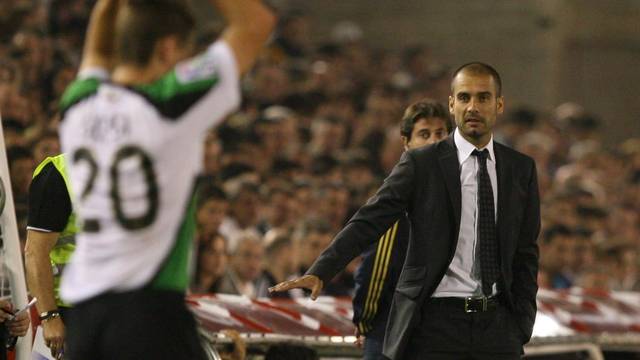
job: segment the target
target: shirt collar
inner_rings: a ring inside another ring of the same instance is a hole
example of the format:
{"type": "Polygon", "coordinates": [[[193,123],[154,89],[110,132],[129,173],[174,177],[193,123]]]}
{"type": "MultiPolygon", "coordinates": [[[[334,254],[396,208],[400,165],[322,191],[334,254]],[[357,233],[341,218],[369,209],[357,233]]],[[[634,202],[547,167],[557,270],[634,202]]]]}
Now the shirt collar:
{"type": "MultiPolygon", "coordinates": [[[[457,127],[454,132],[454,142],[457,148],[458,159],[460,164],[464,163],[476,148],[476,147],[464,138],[460,133],[457,127]]],[[[486,149],[489,151],[489,155],[488,160],[494,162],[495,162],[494,148],[493,139],[493,134],[490,140],[486,146],[477,150],[482,150],[486,149]]]]}

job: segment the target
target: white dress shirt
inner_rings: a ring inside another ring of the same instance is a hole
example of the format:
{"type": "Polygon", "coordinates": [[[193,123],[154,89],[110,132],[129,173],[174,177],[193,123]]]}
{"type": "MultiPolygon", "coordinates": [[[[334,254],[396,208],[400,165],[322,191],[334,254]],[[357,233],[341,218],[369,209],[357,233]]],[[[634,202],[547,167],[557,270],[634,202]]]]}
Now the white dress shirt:
{"type": "MultiPolygon", "coordinates": [[[[443,278],[432,296],[437,297],[459,297],[482,296],[481,273],[477,246],[478,234],[477,228],[479,215],[478,206],[478,183],[480,167],[477,157],[471,154],[477,148],[465,139],[456,128],[454,135],[454,141],[457,148],[457,155],[460,166],[461,200],[461,214],[459,235],[455,254],[451,263],[443,278]]],[[[490,152],[487,161],[487,167],[493,191],[495,215],[497,219],[497,180],[495,156],[492,137],[487,145],[479,151],[486,149],[490,152]]],[[[496,285],[494,284],[492,293],[496,294],[496,285]]]]}

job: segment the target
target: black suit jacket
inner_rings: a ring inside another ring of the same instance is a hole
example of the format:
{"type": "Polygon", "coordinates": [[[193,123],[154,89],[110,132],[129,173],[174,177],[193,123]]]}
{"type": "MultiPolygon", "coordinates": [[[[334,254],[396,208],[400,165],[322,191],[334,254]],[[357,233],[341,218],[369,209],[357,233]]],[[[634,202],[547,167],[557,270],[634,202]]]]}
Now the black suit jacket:
{"type": "MultiPolygon", "coordinates": [[[[394,296],[387,327],[383,353],[391,359],[401,359],[415,322],[415,314],[419,313],[425,298],[430,297],[442,279],[455,253],[460,225],[461,203],[460,167],[454,142],[451,137],[434,145],[405,152],[398,163],[378,191],[353,217],[306,273],[318,276],[325,284],[353,259],[379,238],[395,221],[406,213],[411,223],[411,231],[406,260],[394,296]]],[[[530,339],[536,312],[538,254],[537,239],[540,228],[540,208],[535,163],[531,158],[494,141],[498,187],[498,213],[497,228],[500,251],[502,279],[500,287],[508,306],[518,320],[523,344],[530,339]]]]}

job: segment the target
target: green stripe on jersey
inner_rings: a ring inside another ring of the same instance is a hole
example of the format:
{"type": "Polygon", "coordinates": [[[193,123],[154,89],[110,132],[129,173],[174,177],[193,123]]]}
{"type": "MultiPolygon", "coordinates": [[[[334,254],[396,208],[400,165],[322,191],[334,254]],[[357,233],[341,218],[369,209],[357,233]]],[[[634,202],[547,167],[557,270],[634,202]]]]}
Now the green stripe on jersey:
{"type": "Polygon", "coordinates": [[[151,84],[136,86],[135,89],[149,97],[152,101],[160,103],[167,102],[178,96],[185,95],[192,93],[197,93],[206,91],[215,85],[219,81],[218,77],[214,74],[210,77],[204,78],[189,82],[181,82],[177,77],[174,69],[158,80],[151,84]]]}
{"type": "Polygon", "coordinates": [[[174,246],[160,270],[151,283],[151,287],[156,289],[184,291],[187,289],[189,282],[189,266],[191,259],[196,226],[195,216],[196,212],[195,196],[191,202],[187,210],[185,217],[177,235],[177,238],[174,246]]]}
{"type": "Polygon", "coordinates": [[[77,79],[72,82],[66,89],[64,93],[60,102],[60,108],[61,112],[64,112],[70,108],[70,107],[84,99],[96,93],[98,89],[100,84],[100,80],[96,78],[86,78],[84,79],[77,79]]]}

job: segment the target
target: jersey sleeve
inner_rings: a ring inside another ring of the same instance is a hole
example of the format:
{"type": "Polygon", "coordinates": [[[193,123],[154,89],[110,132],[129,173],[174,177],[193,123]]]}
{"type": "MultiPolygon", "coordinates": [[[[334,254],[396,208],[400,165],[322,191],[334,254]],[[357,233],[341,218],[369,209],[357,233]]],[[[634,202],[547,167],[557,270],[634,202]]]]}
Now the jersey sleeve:
{"type": "Polygon", "coordinates": [[[176,122],[179,126],[183,125],[194,132],[201,132],[220,123],[225,117],[239,106],[241,97],[240,92],[239,76],[235,58],[231,49],[224,41],[220,40],[213,44],[204,52],[180,63],[170,72],[159,80],[151,84],[136,88],[151,101],[162,115],[167,119],[176,122]]]}
{"type": "Polygon", "coordinates": [[[34,177],[30,186],[29,193],[28,220],[27,224],[29,229],[51,232],[62,232],[66,226],[72,210],[71,202],[66,185],[62,176],[57,170],[53,164],[49,162],[42,170],[39,174],[34,177]]]}

